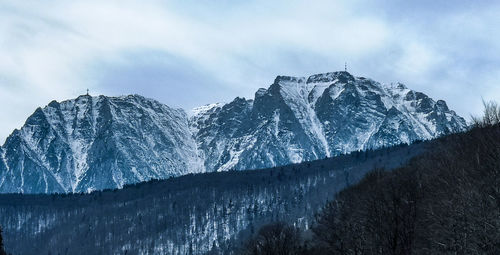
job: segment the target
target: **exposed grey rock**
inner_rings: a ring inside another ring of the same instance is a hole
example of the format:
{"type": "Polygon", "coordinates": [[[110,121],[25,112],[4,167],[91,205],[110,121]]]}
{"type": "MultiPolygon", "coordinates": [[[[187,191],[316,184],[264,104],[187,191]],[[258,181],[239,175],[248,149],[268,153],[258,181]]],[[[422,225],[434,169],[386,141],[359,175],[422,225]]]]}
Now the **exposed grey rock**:
{"type": "Polygon", "coordinates": [[[303,77],[278,76],[268,89],[258,89],[253,100],[238,98],[228,104],[214,104],[196,108],[190,118],[183,110],[173,109],[156,101],[135,95],[119,97],[100,97],[81,96],[75,99],[59,102],[54,101],[44,108],[38,108],[27,120],[22,128],[13,132],[0,149],[0,192],[44,193],[67,192],[84,192],[109,188],[121,188],[124,184],[135,183],[152,179],[160,179],[192,173],[263,168],[318,159],[352,151],[369,149],[434,138],[446,134],[466,130],[466,121],[449,109],[443,100],[435,101],[422,93],[411,90],[402,84],[384,85],[369,79],[353,76],[346,72],[333,72],[303,77]]]}
{"type": "Polygon", "coordinates": [[[467,126],[465,120],[449,109],[443,100],[435,101],[422,93],[411,90],[402,84],[384,85],[370,79],[355,77],[347,72],[334,72],[303,77],[278,76],[268,89],[258,89],[254,101],[239,98],[223,106],[219,105],[206,112],[199,112],[190,119],[199,131],[194,134],[200,148],[203,152],[206,171],[218,171],[260,168],[312,160],[358,150],[371,149],[433,138],[446,134],[465,130],[467,126]]]}
{"type": "Polygon", "coordinates": [[[44,108],[39,108],[27,120],[24,126],[19,130],[15,130],[8,138],[1,151],[3,161],[0,165],[0,192],[42,193],[91,191],[109,188],[121,188],[124,184],[140,182],[154,178],[159,179],[202,171],[203,167],[196,150],[196,145],[190,131],[186,115],[183,110],[172,109],[158,102],[135,95],[122,97],[100,97],[81,96],[73,100],[64,101],[60,103],[54,101],[44,108]]]}

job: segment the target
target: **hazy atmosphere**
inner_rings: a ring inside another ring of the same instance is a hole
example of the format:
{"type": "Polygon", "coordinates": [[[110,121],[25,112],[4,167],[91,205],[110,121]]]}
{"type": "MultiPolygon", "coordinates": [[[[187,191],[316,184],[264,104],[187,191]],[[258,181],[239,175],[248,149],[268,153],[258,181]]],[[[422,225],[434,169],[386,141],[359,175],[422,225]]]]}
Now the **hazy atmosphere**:
{"type": "Polygon", "coordinates": [[[362,1],[358,0],[278,1],[203,0],[15,1],[0,1],[0,195],[0,254],[66,254],[279,255],[394,254],[500,254],[500,1],[398,0],[362,1]]]}
{"type": "Polygon", "coordinates": [[[481,111],[481,99],[500,101],[500,54],[500,3],[495,1],[419,1],[414,3],[407,1],[304,1],[218,1],[216,5],[211,1],[106,1],[1,1],[0,10],[0,98],[4,106],[0,110],[0,144],[16,128],[20,128],[26,119],[37,107],[46,105],[52,100],[65,100],[86,93],[87,87],[92,95],[104,94],[110,96],[137,94],[156,99],[170,106],[188,109],[202,104],[229,101],[238,96],[252,97],[257,88],[270,85],[276,75],[306,76],[311,74],[340,70],[348,63],[348,69],[353,75],[369,77],[381,82],[401,82],[436,99],[443,99],[459,114],[466,118],[481,111]]]}

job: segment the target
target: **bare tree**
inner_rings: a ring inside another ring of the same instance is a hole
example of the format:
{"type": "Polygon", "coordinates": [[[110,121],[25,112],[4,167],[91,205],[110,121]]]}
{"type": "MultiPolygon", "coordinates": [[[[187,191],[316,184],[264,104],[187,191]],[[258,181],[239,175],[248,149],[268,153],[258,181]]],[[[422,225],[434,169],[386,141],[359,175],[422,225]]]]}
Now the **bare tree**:
{"type": "Polygon", "coordinates": [[[489,126],[498,125],[500,122],[500,106],[497,102],[491,101],[485,101],[483,100],[484,109],[483,110],[483,116],[480,117],[474,116],[471,117],[473,126],[476,127],[485,127],[489,126]]]}
{"type": "Polygon", "coordinates": [[[289,255],[302,254],[300,251],[300,234],[298,229],[292,226],[290,226],[282,222],[277,222],[262,227],[256,236],[247,242],[242,253],[246,255],[289,255]]]}

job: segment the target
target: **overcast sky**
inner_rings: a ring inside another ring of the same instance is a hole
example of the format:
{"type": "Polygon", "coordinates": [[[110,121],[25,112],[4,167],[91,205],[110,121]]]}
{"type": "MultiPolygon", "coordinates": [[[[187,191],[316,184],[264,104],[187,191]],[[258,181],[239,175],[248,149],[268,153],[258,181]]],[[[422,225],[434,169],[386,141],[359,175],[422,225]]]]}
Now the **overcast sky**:
{"type": "Polygon", "coordinates": [[[187,109],[209,103],[230,101],[237,96],[252,98],[257,88],[269,86],[276,75],[306,76],[317,73],[342,70],[346,60],[352,74],[371,78],[386,83],[399,81],[436,99],[443,99],[464,118],[481,111],[481,98],[500,101],[500,1],[441,1],[437,0],[337,1],[277,1],[193,0],[171,1],[92,1],[51,1],[0,1],[0,145],[14,128],[20,128],[25,120],[39,106],[46,106],[52,99],[61,100],[75,98],[89,88],[92,95],[104,94],[110,96],[137,94],[156,99],[168,105],[187,109]]]}

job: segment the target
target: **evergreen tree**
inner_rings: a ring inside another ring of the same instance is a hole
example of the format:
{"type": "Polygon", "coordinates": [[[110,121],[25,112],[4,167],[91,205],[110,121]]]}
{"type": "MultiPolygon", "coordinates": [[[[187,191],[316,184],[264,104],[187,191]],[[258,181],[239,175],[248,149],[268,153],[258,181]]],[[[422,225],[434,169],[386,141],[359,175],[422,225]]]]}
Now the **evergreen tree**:
{"type": "Polygon", "coordinates": [[[1,225],[0,228],[0,255],[6,255],[6,254],[3,243],[2,230],[1,225]]]}

